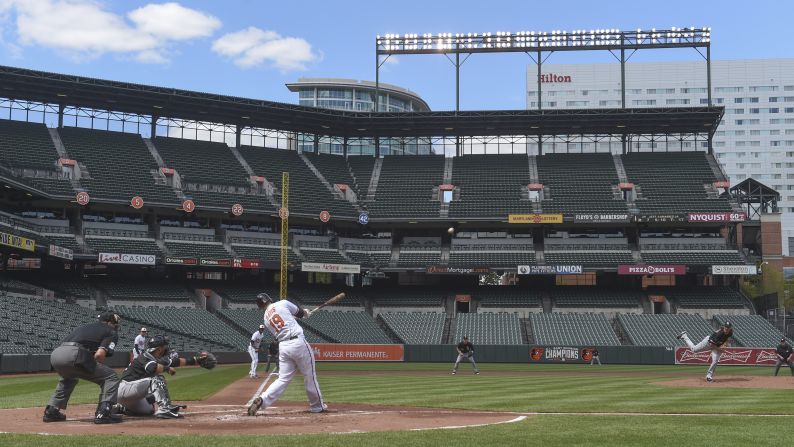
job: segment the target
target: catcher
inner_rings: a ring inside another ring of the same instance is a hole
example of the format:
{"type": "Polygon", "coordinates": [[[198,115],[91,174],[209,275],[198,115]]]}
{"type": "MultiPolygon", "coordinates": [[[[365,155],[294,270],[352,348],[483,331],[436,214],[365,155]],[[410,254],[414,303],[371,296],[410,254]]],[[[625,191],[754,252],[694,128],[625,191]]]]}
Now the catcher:
{"type": "Polygon", "coordinates": [[[472,364],[475,374],[480,374],[474,359],[474,346],[469,340],[467,336],[463,336],[462,340],[457,346],[457,350],[458,354],[452,373],[454,375],[456,375],[459,364],[463,359],[468,360],[472,364]]]}
{"type": "Polygon", "coordinates": [[[174,405],[171,400],[163,374],[167,372],[170,376],[176,374],[175,368],[179,367],[197,365],[207,369],[213,369],[218,362],[212,353],[202,351],[195,356],[185,358],[179,357],[178,353],[169,350],[169,337],[157,335],[148,340],[147,349],[132,362],[122,373],[118,394],[118,404],[115,409],[117,413],[123,413],[127,415],[146,416],[153,415],[158,418],[180,418],[179,410],[186,406],[174,405]],[[158,406],[155,412],[155,402],[158,406]]]}

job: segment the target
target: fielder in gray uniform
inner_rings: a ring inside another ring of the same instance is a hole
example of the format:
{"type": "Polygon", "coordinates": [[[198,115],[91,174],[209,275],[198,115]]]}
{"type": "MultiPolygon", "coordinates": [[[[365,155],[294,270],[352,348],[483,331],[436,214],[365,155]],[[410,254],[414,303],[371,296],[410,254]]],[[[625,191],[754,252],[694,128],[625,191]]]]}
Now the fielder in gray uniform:
{"type": "Polygon", "coordinates": [[[732,337],[733,331],[732,326],[730,322],[725,322],[719,330],[706,337],[696,345],[690,340],[686,331],[680,333],[677,338],[682,339],[693,353],[707,351],[711,351],[711,363],[706,376],[706,382],[713,382],[713,375],[715,371],[721,355],[723,346],[728,342],[728,339],[732,337]]]}
{"type": "Polygon", "coordinates": [[[216,364],[215,358],[212,354],[205,352],[186,358],[182,358],[175,352],[170,351],[168,337],[158,335],[148,340],[147,349],[132,362],[121,375],[121,382],[118,389],[118,404],[115,411],[128,415],[143,416],[153,415],[159,418],[180,418],[179,410],[185,406],[172,404],[163,373],[176,374],[175,368],[190,365],[198,365],[211,370],[216,364]],[[155,412],[155,402],[158,406],[155,412]]]}
{"type": "Polygon", "coordinates": [[[59,411],[66,408],[71,395],[80,379],[91,381],[101,387],[100,400],[96,412],[94,422],[98,424],[121,422],[121,417],[112,413],[112,407],[116,403],[119,378],[115,371],[104,364],[105,358],[113,355],[118,339],[118,327],[121,317],[111,312],[106,312],[97,316],[99,321],[81,326],[65,337],[61,345],[52,352],[50,359],[52,367],[61,376],[58,384],[45,409],[43,417],[43,422],[54,422],[63,421],[67,417],[59,411]]]}
{"type": "Polygon", "coordinates": [[[467,336],[464,336],[461,342],[457,346],[457,350],[458,354],[452,373],[454,375],[456,375],[459,364],[463,359],[468,360],[472,364],[475,374],[480,374],[474,359],[474,346],[469,340],[467,336]]]}
{"type": "Polygon", "coordinates": [[[777,376],[782,365],[785,364],[791,369],[792,376],[794,376],[794,354],[791,346],[787,342],[785,338],[782,338],[779,344],[776,348],[776,354],[778,358],[775,369],[774,376],[777,376]]]}

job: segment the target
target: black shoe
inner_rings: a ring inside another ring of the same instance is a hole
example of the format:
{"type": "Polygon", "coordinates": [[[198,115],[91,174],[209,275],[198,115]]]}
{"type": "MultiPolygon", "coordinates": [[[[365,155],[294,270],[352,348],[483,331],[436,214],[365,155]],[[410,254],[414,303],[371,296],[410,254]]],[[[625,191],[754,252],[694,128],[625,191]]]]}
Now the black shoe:
{"type": "Polygon", "coordinates": [[[117,423],[122,422],[122,416],[117,414],[113,414],[114,405],[108,402],[103,402],[99,404],[97,413],[96,413],[94,421],[95,424],[104,424],[117,423]]]}
{"type": "Polygon", "coordinates": [[[255,416],[257,412],[260,408],[262,405],[263,401],[261,397],[257,397],[248,408],[247,412],[248,416],[255,416]]]}
{"type": "Polygon", "coordinates": [[[47,405],[45,409],[43,417],[43,422],[47,423],[50,422],[57,422],[66,420],[66,417],[58,408],[47,405]]]}

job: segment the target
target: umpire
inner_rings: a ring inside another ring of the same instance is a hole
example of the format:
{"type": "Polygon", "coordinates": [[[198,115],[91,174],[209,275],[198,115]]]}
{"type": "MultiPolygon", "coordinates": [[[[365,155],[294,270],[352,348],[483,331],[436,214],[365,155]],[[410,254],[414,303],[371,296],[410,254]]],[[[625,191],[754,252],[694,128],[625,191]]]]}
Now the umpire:
{"type": "Polygon", "coordinates": [[[78,327],[63,340],[61,345],[53,351],[50,358],[52,367],[61,377],[56,388],[45,409],[43,418],[44,422],[64,421],[66,417],[60,410],[66,408],[71,394],[80,379],[88,380],[101,386],[100,400],[93,423],[102,424],[121,422],[121,415],[112,415],[112,408],[117,400],[117,391],[120,379],[114,370],[104,364],[105,358],[113,355],[118,339],[118,326],[121,318],[113,312],[105,312],[97,316],[99,321],[78,327]]]}
{"type": "Polygon", "coordinates": [[[776,353],[778,357],[775,369],[774,376],[777,376],[781,365],[786,364],[791,370],[792,376],[794,376],[794,357],[791,356],[793,352],[792,348],[787,342],[785,338],[782,338],[779,344],[776,348],[776,353]]]}

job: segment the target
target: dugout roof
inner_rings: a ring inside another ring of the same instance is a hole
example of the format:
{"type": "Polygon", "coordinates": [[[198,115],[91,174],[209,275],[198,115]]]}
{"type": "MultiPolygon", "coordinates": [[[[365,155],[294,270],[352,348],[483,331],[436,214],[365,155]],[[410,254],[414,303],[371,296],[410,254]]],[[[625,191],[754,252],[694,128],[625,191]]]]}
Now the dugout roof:
{"type": "Polygon", "coordinates": [[[373,113],[351,112],[309,107],[276,102],[52,73],[0,65],[0,96],[12,99],[162,117],[344,137],[476,136],[489,135],[587,135],[714,134],[724,112],[723,107],[702,107],[598,109],[478,111],[442,111],[395,113],[373,113]]]}

